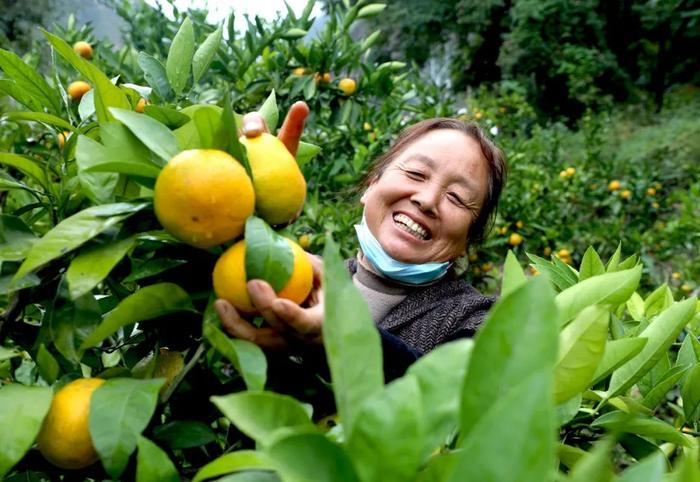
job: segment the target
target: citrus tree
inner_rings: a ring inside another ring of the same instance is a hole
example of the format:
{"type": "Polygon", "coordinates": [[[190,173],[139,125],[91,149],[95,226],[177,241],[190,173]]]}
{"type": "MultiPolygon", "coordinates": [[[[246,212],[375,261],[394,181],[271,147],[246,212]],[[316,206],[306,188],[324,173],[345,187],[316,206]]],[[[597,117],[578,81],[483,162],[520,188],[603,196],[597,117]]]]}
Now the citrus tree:
{"type": "Polygon", "coordinates": [[[398,63],[375,65],[361,58],[377,36],[354,42],[347,31],[356,19],[381,12],[383,5],[361,2],[337,11],[318,43],[302,43],[312,2],[301,15],[267,25],[256,21],[242,39],[223,41],[223,26],[198,37],[189,17],[180,24],[164,57],[139,51],[135,57],[143,78],[115,78],[96,50],[69,44],[57,34],[42,32],[54,55],[53,75],[47,77],[12,52],[0,50],[1,88],[17,108],[3,112],[3,123],[13,126],[3,139],[2,163],[0,370],[0,475],[9,480],[73,479],[158,480],[570,480],[613,479],[613,461],[622,481],[665,472],[673,462],[673,478],[697,473],[698,367],[696,298],[675,301],[666,285],[643,297],[638,288],[643,269],[636,256],[622,260],[620,248],[604,265],[595,249],[586,252],[577,270],[558,259],[531,258],[533,268],[544,276],[527,278],[513,254],[506,258],[500,298],[476,339],[447,343],[420,359],[402,377],[385,384],[380,339],[364,302],[350,280],[333,236],[342,240],[352,223],[323,224],[324,192],[360,175],[370,153],[342,140],[349,118],[370,126],[349,136],[387,135],[405,122],[401,115],[379,116],[382,109],[440,114],[445,107],[431,104],[430,87],[414,87],[398,63]],[[244,313],[252,310],[244,290],[246,279],[266,279],[280,295],[301,303],[309,293],[312,268],[293,235],[299,223],[313,229],[312,247],[323,246],[325,307],[323,346],[295,346],[290,354],[264,353],[255,344],[226,336],[212,306],[215,296],[227,298],[244,313]],[[274,134],[286,103],[300,94],[309,102],[316,128],[293,158],[274,134]],[[271,133],[239,138],[240,113],[258,109],[271,133]],[[282,62],[286,74],[255,83],[276,62],[282,62]],[[345,69],[351,82],[324,74],[345,69]],[[232,76],[207,76],[211,69],[223,69],[232,76]],[[39,142],[16,142],[31,133],[39,142]],[[296,220],[306,197],[304,217],[296,220]],[[331,168],[319,159],[335,159],[331,168]]]}

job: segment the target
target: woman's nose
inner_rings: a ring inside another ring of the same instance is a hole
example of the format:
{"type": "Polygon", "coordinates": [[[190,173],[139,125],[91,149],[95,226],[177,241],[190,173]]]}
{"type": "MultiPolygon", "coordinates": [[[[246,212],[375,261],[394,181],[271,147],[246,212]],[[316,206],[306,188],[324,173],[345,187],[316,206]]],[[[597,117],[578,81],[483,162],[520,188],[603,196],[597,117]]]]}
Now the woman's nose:
{"type": "Polygon", "coordinates": [[[440,196],[441,196],[440,190],[435,186],[425,186],[424,189],[415,192],[411,197],[411,202],[424,213],[429,216],[433,217],[437,215],[437,208],[440,196]]]}

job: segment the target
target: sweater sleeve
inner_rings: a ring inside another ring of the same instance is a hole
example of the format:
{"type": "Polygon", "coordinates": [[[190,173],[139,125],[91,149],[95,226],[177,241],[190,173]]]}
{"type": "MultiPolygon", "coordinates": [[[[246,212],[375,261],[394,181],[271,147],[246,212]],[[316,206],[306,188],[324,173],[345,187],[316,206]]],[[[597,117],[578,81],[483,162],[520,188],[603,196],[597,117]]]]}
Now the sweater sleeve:
{"type": "MultiPolygon", "coordinates": [[[[383,367],[385,382],[389,382],[404,375],[410,365],[423,355],[421,351],[408,345],[398,337],[381,328],[377,328],[379,332],[381,340],[383,357],[383,367]]],[[[305,363],[311,366],[322,375],[330,379],[330,371],[324,347],[322,346],[314,346],[304,349],[303,356],[305,363]]]]}

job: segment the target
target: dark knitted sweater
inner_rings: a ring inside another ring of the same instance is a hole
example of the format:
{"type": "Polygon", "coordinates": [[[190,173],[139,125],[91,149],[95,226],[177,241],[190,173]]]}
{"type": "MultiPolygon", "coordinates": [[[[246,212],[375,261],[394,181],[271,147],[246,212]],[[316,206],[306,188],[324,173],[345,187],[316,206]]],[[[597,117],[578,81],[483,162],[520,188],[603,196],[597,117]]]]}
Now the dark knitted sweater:
{"type": "MultiPolygon", "coordinates": [[[[430,351],[441,343],[463,337],[472,337],[483,321],[495,298],[484,296],[463,279],[458,279],[452,270],[443,279],[436,283],[411,291],[406,298],[394,307],[379,323],[380,328],[395,336],[411,347],[422,352],[430,351]]],[[[357,260],[353,258],[346,261],[346,265],[352,275],[357,271],[357,260]]]]}

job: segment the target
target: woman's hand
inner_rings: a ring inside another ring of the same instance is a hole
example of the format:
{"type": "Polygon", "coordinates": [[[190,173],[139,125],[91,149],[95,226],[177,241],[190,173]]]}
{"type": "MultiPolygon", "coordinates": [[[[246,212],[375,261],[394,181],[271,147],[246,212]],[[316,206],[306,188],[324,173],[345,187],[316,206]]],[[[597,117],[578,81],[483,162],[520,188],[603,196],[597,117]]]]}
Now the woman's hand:
{"type": "MultiPolygon", "coordinates": [[[[300,139],[303,129],[305,121],[309,113],[309,106],[303,101],[297,101],[292,105],[278,134],[278,137],[287,148],[287,149],[295,158],[297,152],[300,139]]],[[[269,132],[262,115],[258,112],[252,112],[247,114],[243,117],[241,129],[242,133],[249,138],[256,137],[265,132],[269,132]]]]}
{"type": "Polygon", "coordinates": [[[322,273],[322,261],[320,257],[307,253],[312,264],[313,272],[313,286],[310,294],[302,307],[289,300],[278,298],[271,286],[263,280],[250,280],[247,285],[250,297],[253,304],[269,325],[259,328],[243,318],[228,301],[219,298],[215,303],[215,307],[222,321],[224,329],[231,335],[254,343],[265,349],[276,350],[283,349],[294,343],[317,344],[322,343],[322,326],[324,318],[323,290],[321,285],[322,273]]]}

